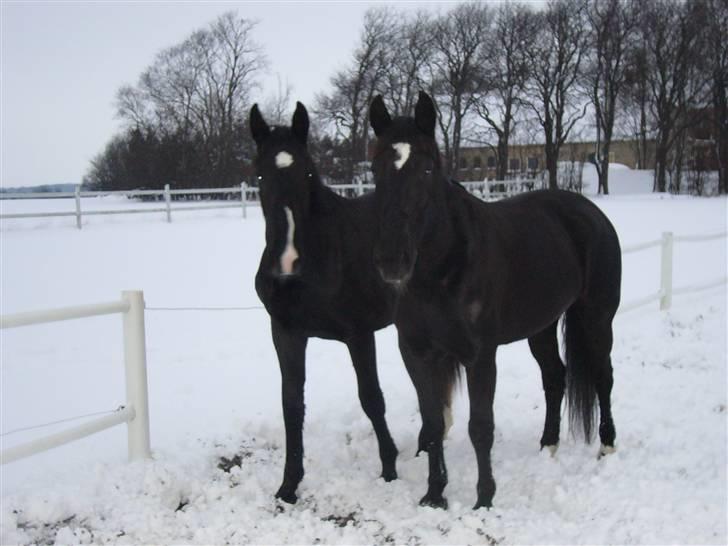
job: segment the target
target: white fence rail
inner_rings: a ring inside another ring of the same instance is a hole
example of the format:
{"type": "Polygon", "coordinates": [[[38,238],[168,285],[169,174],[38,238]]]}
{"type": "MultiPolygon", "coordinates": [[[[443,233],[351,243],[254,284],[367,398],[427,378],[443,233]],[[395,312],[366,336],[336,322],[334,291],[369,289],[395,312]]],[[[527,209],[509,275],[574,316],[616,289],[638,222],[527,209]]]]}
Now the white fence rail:
{"type": "MultiPolygon", "coordinates": [[[[73,198],[75,202],[75,210],[65,212],[36,212],[0,214],[0,220],[12,219],[56,217],[75,217],[77,229],[82,229],[84,216],[154,213],[165,215],[167,222],[172,222],[172,212],[236,208],[240,208],[243,219],[247,217],[247,206],[258,203],[258,188],[242,183],[239,187],[221,188],[172,190],[168,184],[161,190],[138,190],[99,192],[81,191],[79,185],[75,192],[37,193],[1,193],[0,199],[40,199],[73,198]],[[81,198],[101,197],[120,196],[128,198],[156,198],[161,206],[157,207],[131,208],[124,208],[116,210],[83,210],[81,198]],[[212,204],[188,204],[190,201],[174,201],[173,196],[219,196],[222,195],[231,196],[240,195],[239,201],[236,199],[231,202],[216,201],[212,204]]],[[[515,180],[497,181],[463,182],[462,185],[471,193],[484,200],[495,200],[542,187],[542,182],[534,179],[517,179],[515,180]]],[[[374,189],[374,183],[358,183],[356,184],[336,184],[327,186],[343,197],[356,197],[374,189]]]]}
{"type": "Polygon", "coordinates": [[[528,178],[527,179],[515,178],[517,179],[499,181],[497,180],[487,180],[475,182],[461,182],[461,185],[467,189],[470,193],[475,195],[486,201],[496,200],[513,196],[517,194],[538,189],[542,189],[544,184],[542,180],[528,178]]]}
{"type": "Polygon", "coordinates": [[[664,232],[660,239],[629,246],[622,249],[623,255],[641,251],[658,246],[661,248],[661,262],[660,285],[658,291],[645,297],[622,304],[618,312],[627,312],[656,301],[660,301],[660,310],[666,310],[671,307],[673,295],[692,293],[717,287],[728,283],[728,277],[723,277],[702,283],[673,288],[673,247],[676,242],[683,243],[703,242],[726,238],[728,233],[724,232],[702,235],[674,236],[672,232],[664,232]]]}
{"type": "Polygon", "coordinates": [[[218,209],[237,208],[241,210],[243,219],[247,216],[247,207],[250,203],[249,195],[257,193],[258,189],[249,187],[243,182],[239,187],[223,188],[173,190],[167,185],[164,190],[140,190],[97,192],[89,192],[81,191],[79,186],[74,193],[8,193],[0,194],[0,199],[30,199],[73,198],[75,202],[75,210],[66,212],[43,212],[0,214],[0,220],[7,219],[34,218],[75,216],[77,228],[81,229],[83,216],[128,214],[151,213],[164,213],[168,222],[172,222],[172,212],[218,209]],[[121,196],[129,198],[146,197],[157,197],[163,205],[159,207],[127,208],[115,210],[83,210],[81,198],[107,196],[121,196]],[[194,195],[204,196],[227,195],[237,195],[241,195],[241,199],[226,203],[218,200],[212,204],[196,205],[185,204],[180,206],[172,206],[173,196],[194,195]]]}
{"type": "Polygon", "coordinates": [[[79,439],[122,423],[127,423],[128,437],[128,453],[130,460],[150,458],[150,445],[144,314],[144,300],[142,291],[124,291],[120,301],[50,310],[4,315],[0,317],[0,329],[10,328],[104,315],[122,313],[123,319],[124,354],[126,378],[126,405],[109,416],[102,417],[73,428],[0,451],[0,464],[5,464],[79,439]]]}

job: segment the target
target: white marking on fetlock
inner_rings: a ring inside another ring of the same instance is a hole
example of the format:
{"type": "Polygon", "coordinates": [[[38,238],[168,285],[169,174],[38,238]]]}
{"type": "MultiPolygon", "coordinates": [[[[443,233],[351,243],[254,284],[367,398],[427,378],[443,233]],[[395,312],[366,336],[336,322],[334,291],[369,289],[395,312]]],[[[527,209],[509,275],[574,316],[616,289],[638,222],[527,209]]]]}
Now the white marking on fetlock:
{"type": "Polygon", "coordinates": [[[398,154],[398,159],[394,163],[396,169],[400,170],[407,161],[409,157],[411,149],[411,145],[405,142],[393,143],[392,146],[398,154]]]}
{"type": "Polygon", "coordinates": [[[607,455],[612,454],[616,452],[616,447],[614,446],[607,446],[603,444],[602,444],[600,448],[598,457],[600,458],[607,455]]]}
{"type": "Polygon", "coordinates": [[[286,215],[288,228],[287,233],[286,245],[284,250],[280,257],[280,262],[281,270],[284,275],[290,275],[293,271],[293,265],[296,259],[298,259],[299,255],[294,245],[294,241],[295,225],[292,212],[289,207],[284,207],[284,211],[286,215]]]}
{"type": "Polygon", "coordinates": [[[452,426],[453,422],[452,410],[451,406],[446,405],[443,412],[444,424],[445,428],[443,438],[447,438],[449,430],[452,426]]]}
{"type": "Polygon", "coordinates": [[[293,161],[293,156],[289,153],[284,151],[280,151],[275,157],[275,163],[278,168],[286,168],[293,164],[294,160],[293,161]]]}
{"type": "Polygon", "coordinates": [[[549,452],[551,457],[555,457],[557,451],[559,446],[558,442],[557,444],[553,445],[546,445],[542,447],[546,448],[549,452]]]}

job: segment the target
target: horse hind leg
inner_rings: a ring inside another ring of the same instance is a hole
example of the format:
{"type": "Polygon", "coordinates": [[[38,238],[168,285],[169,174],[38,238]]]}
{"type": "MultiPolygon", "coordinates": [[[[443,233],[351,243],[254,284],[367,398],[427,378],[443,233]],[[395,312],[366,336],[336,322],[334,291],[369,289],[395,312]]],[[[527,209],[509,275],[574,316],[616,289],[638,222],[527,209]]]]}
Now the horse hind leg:
{"type": "Polygon", "coordinates": [[[559,445],[561,408],[565,387],[565,367],[559,355],[557,332],[558,320],[541,332],[528,339],[529,347],[541,370],[543,387],[546,405],[546,411],[544,428],[540,443],[542,449],[547,448],[553,457],[559,445]]]}

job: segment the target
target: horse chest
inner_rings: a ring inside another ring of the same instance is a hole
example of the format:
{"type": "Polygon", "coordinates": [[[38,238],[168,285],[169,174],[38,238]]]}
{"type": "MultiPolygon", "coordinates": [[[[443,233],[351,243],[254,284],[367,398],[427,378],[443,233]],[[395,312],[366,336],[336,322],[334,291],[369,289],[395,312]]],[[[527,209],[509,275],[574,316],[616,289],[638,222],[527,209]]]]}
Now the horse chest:
{"type": "Polygon", "coordinates": [[[477,357],[479,343],[474,333],[472,316],[480,313],[482,308],[477,304],[463,306],[457,296],[444,289],[435,289],[431,289],[423,291],[410,289],[401,297],[395,322],[399,331],[407,340],[409,345],[426,353],[433,347],[455,356],[460,362],[467,365],[477,357]]]}

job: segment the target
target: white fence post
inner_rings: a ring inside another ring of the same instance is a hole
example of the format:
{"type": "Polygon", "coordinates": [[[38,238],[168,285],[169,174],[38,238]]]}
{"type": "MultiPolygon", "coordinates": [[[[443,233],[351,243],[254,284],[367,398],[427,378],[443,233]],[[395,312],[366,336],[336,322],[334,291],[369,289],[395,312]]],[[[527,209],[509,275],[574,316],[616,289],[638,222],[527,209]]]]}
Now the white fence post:
{"type": "Polygon", "coordinates": [[[170,185],[165,183],[164,191],[164,195],[166,207],[167,222],[171,224],[171,200],[170,185]]]}
{"type": "Polygon", "coordinates": [[[129,303],[129,310],[123,314],[124,354],[125,363],[127,404],[134,409],[135,415],[133,419],[128,422],[128,450],[130,460],[137,460],[151,457],[150,443],[148,399],[146,360],[144,312],[145,305],[142,291],[123,291],[122,298],[129,303]]]}
{"type": "Polygon", "coordinates": [[[660,295],[660,310],[666,310],[671,307],[672,295],[672,280],[673,258],[673,232],[663,232],[661,243],[661,272],[660,295]]]}
{"type": "Polygon", "coordinates": [[[81,186],[77,185],[75,189],[75,196],[76,218],[77,228],[82,229],[81,205],[80,190],[81,186]]]}
{"type": "Polygon", "coordinates": [[[241,197],[242,215],[244,219],[247,218],[247,186],[246,182],[241,182],[241,197]]]}

